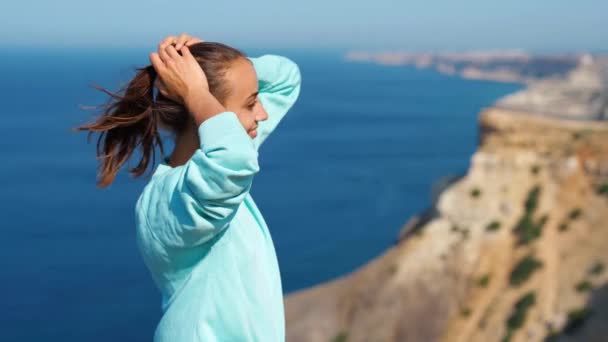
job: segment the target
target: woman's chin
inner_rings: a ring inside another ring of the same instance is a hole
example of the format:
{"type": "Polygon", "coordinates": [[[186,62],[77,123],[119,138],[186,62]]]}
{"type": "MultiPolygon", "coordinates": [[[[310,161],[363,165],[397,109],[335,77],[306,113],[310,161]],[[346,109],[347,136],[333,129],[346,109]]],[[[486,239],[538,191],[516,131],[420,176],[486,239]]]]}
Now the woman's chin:
{"type": "Polygon", "coordinates": [[[248,135],[252,138],[258,137],[257,136],[257,129],[249,132],[248,131],[248,135]]]}

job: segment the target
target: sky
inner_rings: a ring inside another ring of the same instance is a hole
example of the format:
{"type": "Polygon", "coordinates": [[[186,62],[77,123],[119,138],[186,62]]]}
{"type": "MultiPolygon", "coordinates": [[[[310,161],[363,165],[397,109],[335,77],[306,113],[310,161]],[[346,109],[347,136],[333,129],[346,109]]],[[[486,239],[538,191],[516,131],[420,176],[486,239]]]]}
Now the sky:
{"type": "Polygon", "coordinates": [[[188,33],[209,41],[218,41],[244,48],[277,47],[281,48],[373,50],[452,51],[483,49],[523,49],[529,51],[606,51],[608,47],[608,0],[501,0],[466,0],[462,1],[430,0],[421,1],[395,0],[305,0],[212,1],[192,0],[177,1],[159,0],[106,0],[98,1],[76,0],[5,0],[0,7],[0,41],[3,46],[54,47],[151,47],[168,34],[188,33]]]}

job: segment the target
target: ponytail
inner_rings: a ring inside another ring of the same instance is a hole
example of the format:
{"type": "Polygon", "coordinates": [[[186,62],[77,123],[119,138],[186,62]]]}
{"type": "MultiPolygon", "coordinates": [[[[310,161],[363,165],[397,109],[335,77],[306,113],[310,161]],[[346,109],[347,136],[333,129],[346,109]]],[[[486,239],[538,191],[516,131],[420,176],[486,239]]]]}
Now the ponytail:
{"type": "Polygon", "coordinates": [[[95,122],[74,128],[78,131],[88,131],[88,142],[93,132],[100,132],[97,144],[97,157],[99,161],[99,178],[97,182],[97,187],[106,187],[112,183],[119,169],[131,156],[137,147],[141,147],[142,157],[136,167],[129,169],[129,173],[137,177],[144,173],[152,158],[152,165],[155,161],[155,146],[158,145],[163,156],[164,152],[158,129],[158,112],[155,107],[153,87],[153,83],[157,75],[152,65],[137,69],[136,75],[123,91],[124,95],[114,93],[97,85],[93,86],[111,97],[104,107],[101,117],[95,122]]]}

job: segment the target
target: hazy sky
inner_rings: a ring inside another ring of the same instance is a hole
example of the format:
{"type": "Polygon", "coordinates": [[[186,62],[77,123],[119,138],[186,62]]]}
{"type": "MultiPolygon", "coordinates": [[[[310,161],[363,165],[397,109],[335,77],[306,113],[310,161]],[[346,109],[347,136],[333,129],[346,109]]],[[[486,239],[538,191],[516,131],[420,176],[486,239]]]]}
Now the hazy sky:
{"type": "Polygon", "coordinates": [[[437,50],[520,48],[536,51],[577,50],[608,50],[608,0],[468,0],[460,1],[428,0],[422,1],[370,0],[312,0],[206,1],[198,0],[174,1],[100,0],[96,1],[78,0],[5,0],[0,7],[0,41],[5,46],[83,46],[150,46],[169,33],[189,32],[206,40],[221,41],[241,47],[327,48],[437,50]]]}

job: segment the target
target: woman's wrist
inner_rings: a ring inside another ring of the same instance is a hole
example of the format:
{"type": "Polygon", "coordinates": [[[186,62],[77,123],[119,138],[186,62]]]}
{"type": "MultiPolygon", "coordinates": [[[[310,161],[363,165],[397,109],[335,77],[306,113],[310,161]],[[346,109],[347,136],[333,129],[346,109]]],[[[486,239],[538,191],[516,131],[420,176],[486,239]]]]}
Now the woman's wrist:
{"type": "Polygon", "coordinates": [[[184,98],[184,102],[190,114],[193,118],[197,126],[198,126],[207,119],[215,115],[227,111],[223,106],[211,93],[207,91],[208,92],[199,92],[195,94],[190,95],[184,98]]]}

